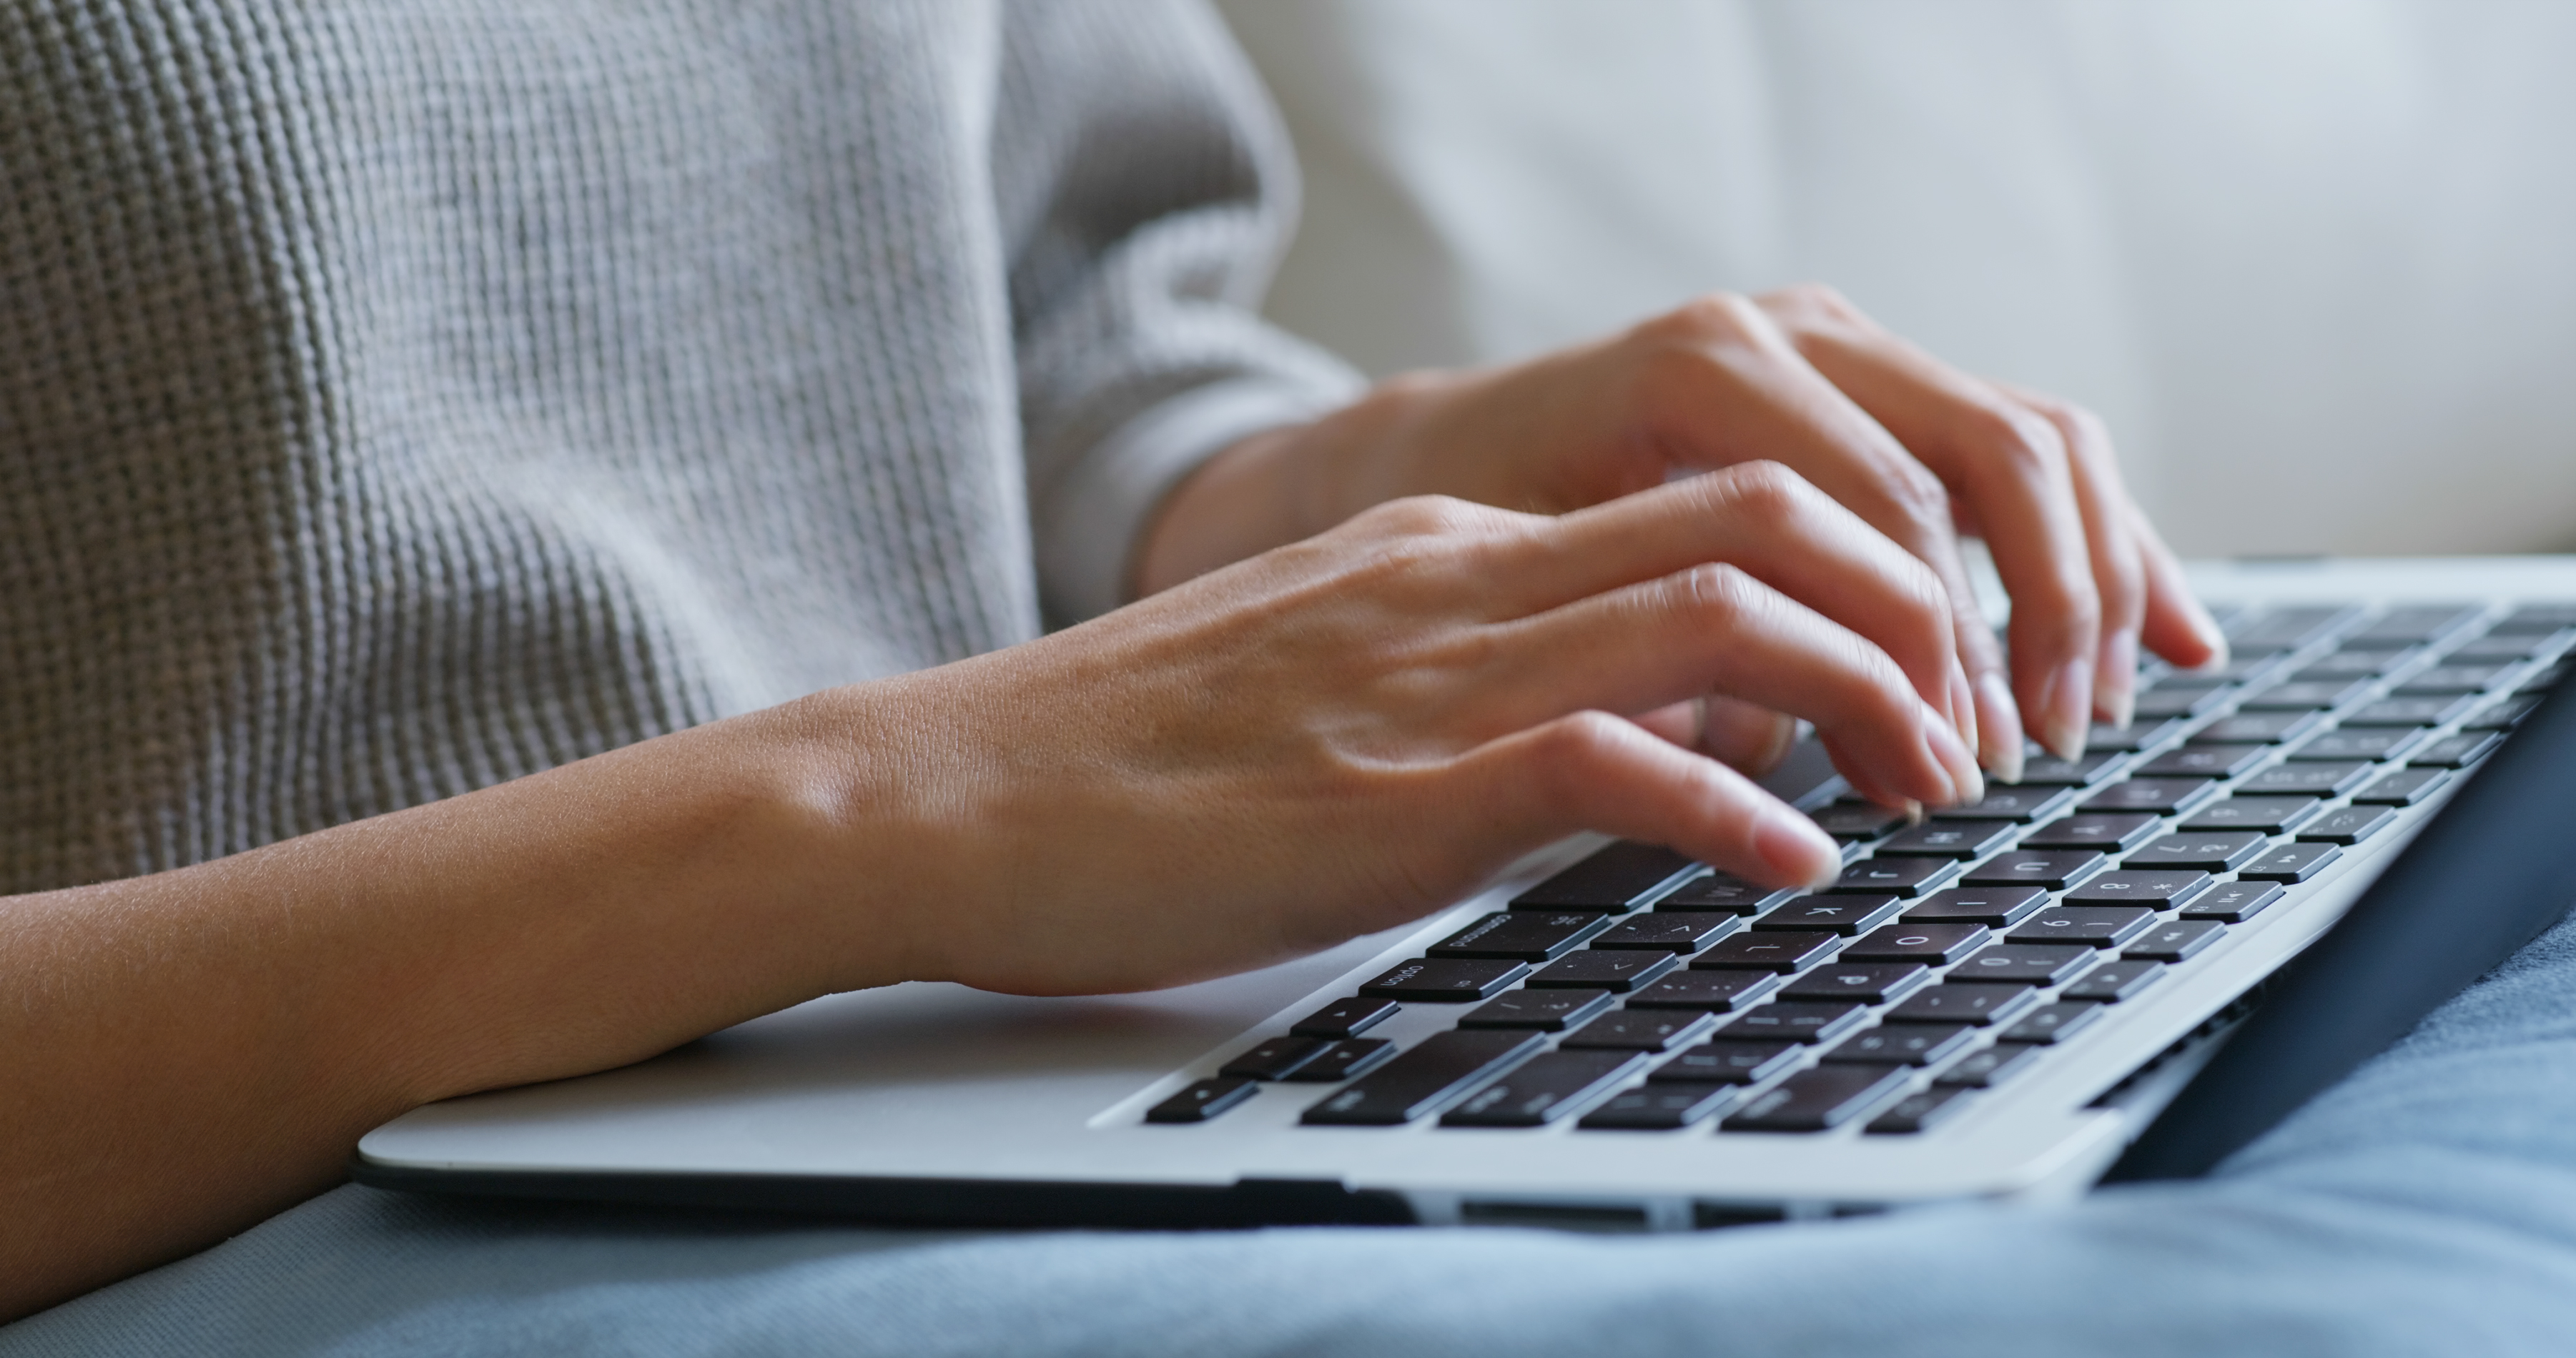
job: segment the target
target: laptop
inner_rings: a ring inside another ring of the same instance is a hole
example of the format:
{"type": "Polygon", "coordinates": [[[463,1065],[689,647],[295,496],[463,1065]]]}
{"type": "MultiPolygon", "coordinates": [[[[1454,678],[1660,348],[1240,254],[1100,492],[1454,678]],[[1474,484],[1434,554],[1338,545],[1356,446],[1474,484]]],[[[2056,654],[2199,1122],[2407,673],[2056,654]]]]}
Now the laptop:
{"type": "Polygon", "coordinates": [[[1260,972],[1158,993],[1040,1000],[923,983],[823,998],[609,1073],[451,1100],[411,1112],[365,1137],[352,1165],[359,1182],[406,1190],[797,1210],[909,1225],[1203,1226],[1304,1223],[1533,1224],[1604,1230],[1688,1229],[1986,1199],[2063,1199],[2103,1179],[2197,1175],[2367,1057],[2562,914],[2576,891],[2576,850],[2552,827],[2576,801],[2576,697],[2549,700],[2576,637],[2576,557],[2202,564],[2192,574],[2235,645],[2225,670],[2151,673],[2128,731],[2099,730],[2081,760],[2033,759],[2026,781],[1916,823],[1855,799],[1808,750],[1772,782],[1847,847],[1844,877],[1822,893],[1769,892],[1654,845],[1578,840],[1534,856],[1494,888],[1411,925],[1260,972]]]}

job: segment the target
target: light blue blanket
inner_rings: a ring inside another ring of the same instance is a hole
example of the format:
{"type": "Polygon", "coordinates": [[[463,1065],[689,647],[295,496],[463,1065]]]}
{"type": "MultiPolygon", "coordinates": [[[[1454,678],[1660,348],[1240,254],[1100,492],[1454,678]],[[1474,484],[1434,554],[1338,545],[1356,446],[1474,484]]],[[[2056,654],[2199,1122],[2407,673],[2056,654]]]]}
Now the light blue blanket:
{"type": "Polygon", "coordinates": [[[929,1235],[670,1212],[471,1204],[344,1187],[201,1255],[0,1330],[0,1355],[577,1354],[664,1355],[1323,1354],[1564,1358],[1578,1354],[1877,1355],[2484,1355],[2576,1353],[2576,921],[2552,932],[2204,1183],[2106,1191],[2065,1209],[1969,1207],[1870,1219],[1667,1237],[1593,1238],[1518,1231],[1293,1229],[1250,1233],[929,1235]]]}

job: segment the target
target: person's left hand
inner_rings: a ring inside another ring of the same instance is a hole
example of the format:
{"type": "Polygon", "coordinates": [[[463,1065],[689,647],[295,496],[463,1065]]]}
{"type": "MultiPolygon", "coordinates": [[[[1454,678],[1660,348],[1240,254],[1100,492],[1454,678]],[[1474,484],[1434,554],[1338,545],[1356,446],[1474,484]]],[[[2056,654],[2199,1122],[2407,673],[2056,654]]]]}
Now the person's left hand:
{"type": "MultiPolygon", "coordinates": [[[[1277,542],[1317,532],[1376,502],[1434,492],[1524,511],[1563,512],[1627,495],[1677,476],[1764,458],[1785,463],[1933,568],[1949,591],[1967,689],[1939,705],[1998,777],[2018,780],[2025,729],[2056,754],[2080,753],[2090,720],[2128,721],[2141,645],[2187,667],[2222,657],[2223,637],[2187,590],[2178,564],[2125,492],[2102,423],[2071,403],[1961,373],[1877,325],[1829,289],[1802,286],[1754,298],[1712,295],[1602,341],[1501,368],[1403,375],[1319,423],[1247,441],[1200,471],[1175,494],[1138,553],[1138,582],[1148,592],[1277,542]],[[2012,603],[2009,671],[1958,550],[1961,533],[1985,538],[2012,603]]],[[[1754,764],[1783,747],[1786,723],[1762,710],[1721,699],[1649,720],[1660,733],[1754,764]]]]}

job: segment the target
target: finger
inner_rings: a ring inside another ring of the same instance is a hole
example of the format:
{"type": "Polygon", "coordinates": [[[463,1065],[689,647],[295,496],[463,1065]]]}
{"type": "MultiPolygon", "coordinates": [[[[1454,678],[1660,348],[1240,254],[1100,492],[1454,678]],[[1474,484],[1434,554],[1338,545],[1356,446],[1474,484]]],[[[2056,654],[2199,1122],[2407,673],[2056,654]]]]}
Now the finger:
{"type": "Polygon", "coordinates": [[[1757,457],[1781,461],[1930,568],[1947,591],[1961,671],[1954,690],[1939,705],[2000,775],[2018,778],[2022,729],[2003,670],[2002,652],[1981,620],[1969,574],[1959,556],[1948,494],[1942,483],[1887,430],[1801,355],[1788,334],[1761,308],[1742,298],[1720,297],[1704,300],[1632,335],[1647,351],[1635,399],[1676,465],[1722,467],[1757,457]]]}
{"type": "Polygon", "coordinates": [[[2045,395],[1998,384],[1998,391],[2054,426],[2067,452],[2076,502],[2082,515],[2100,611],[2100,635],[2095,665],[2094,716],[2123,728],[2131,724],[2134,708],[2139,637],[2146,607],[2147,581],[2142,545],[2131,528],[2137,515],[2121,481],[2107,428],[2092,413],[2045,395]]]}
{"type": "Polygon", "coordinates": [[[2084,516],[2078,503],[2066,441],[2053,424],[1991,386],[1941,363],[1822,290],[1796,290],[1768,303],[1786,314],[1786,329],[1802,355],[1899,441],[1952,491],[1981,528],[2012,601],[2010,665],[2021,713],[2042,743],[2064,758],[2080,754],[2092,714],[2094,681],[2101,642],[2101,603],[2084,516]]]}
{"type": "Polygon", "coordinates": [[[1709,694],[1642,714],[1632,719],[1639,726],[1682,747],[1713,757],[1750,777],[1760,778],[1778,765],[1795,741],[1798,722],[1785,714],[1722,694],[1709,694]]]}
{"type": "Polygon", "coordinates": [[[2181,564],[2143,513],[2132,511],[2131,532],[2141,549],[2141,558],[2148,585],[2141,639],[2156,653],[2185,668],[2209,668],[2226,663],[2230,651],[2224,632],[2192,591],[2181,564]]]}
{"type": "Polygon", "coordinates": [[[1820,886],[1832,882],[1842,867],[1839,847],[1809,820],[1731,769],[1604,712],[1582,710],[1498,739],[1471,751],[1451,766],[1462,790],[1486,804],[1480,820],[1505,830],[1507,843],[1529,843],[1583,828],[1662,845],[1768,886],[1820,886]]]}
{"type": "Polygon", "coordinates": [[[1723,560],[1862,636],[1895,660],[1917,692],[1946,716],[1967,706],[1967,682],[1959,661],[1947,594],[1937,576],[1841,505],[1778,464],[1756,462],[1687,480],[1540,523],[1521,544],[1500,550],[1493,567],[1517,609],[1532,613],[1708,562],[1723,560]]]}
{"type": "Polygon", "coordinates": [[[1974,759],[1946,720],[1915,691],[1893,661],[1872,643],[1731,565],[1712,563],[1577,601],[1534,617],[1491,626],[1482,643],[1490,655],[1482,683],[1473,688],[1467,720],[1498,731],[1530,726],[1580,708],[1640,714],[1714,690],[1811,721],[1853,750],[1873,783],[1919,801],[1946,804],[1983,796],[1974,759]]]}

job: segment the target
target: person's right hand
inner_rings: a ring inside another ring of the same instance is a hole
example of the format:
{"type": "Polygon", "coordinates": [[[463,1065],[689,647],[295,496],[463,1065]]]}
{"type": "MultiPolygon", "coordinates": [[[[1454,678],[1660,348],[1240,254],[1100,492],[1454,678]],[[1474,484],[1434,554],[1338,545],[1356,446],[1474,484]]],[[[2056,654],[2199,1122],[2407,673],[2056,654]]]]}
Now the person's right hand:
{"type": "Polygon", "coordinates": [[[1252,968],[1403,922],[1460,898],[1523,853],[1580,829],[1657,842],[1766,884],[1822,884],[1839,870],[1838,848],[1809,821],[1724,764],[1632,721],[1712,692],[1813,721],[1858,789],[1885,804],[1948,803],[1983,795],[1974,757],[1933,703],[1961,682],[1944,586],[1926,566],[1785,468],[1754,462],[1555,517],[1436,499],[1406,500],[1043,640],[929,671],[825,694],[788,709],[802,723],[846,723],[881,773],[847,795],[904,828],[875,863],[817,865],[906,881],[908,974],[1024,993],[1149,989],[1252,968]]]}

